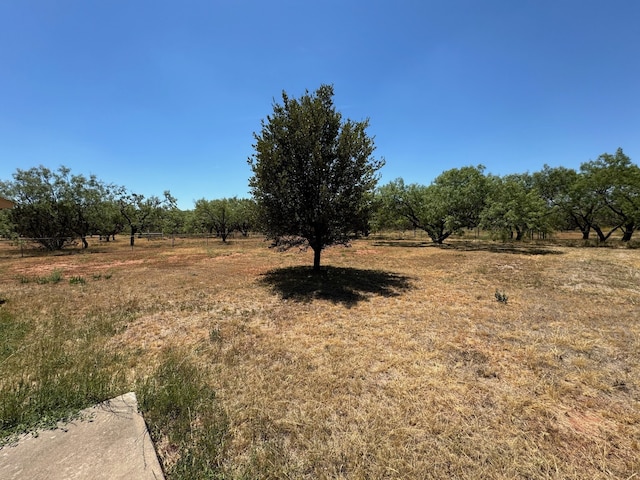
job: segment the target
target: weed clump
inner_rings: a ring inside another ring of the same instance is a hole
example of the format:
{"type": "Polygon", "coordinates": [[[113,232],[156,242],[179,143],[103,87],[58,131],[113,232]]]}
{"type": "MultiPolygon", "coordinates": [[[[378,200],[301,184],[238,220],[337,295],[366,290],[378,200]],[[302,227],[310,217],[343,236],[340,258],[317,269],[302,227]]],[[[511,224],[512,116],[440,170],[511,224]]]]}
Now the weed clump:
{"type": "Polygon", "coordinates": [[[214,327],[210,329],[209,334],[209,340],[213,343],[218,343],[222,341],[222,337],[220,329],[218,327],[214,327]]]}
{"type": "Polygon", "coordinates": [[[496,290],[495,295],[494,293],[496,300],[500,303],[507,304],[508,300],[508,295],[505,293],[498,290],[496,290]]]}
{"type": "Polygon", "coordinates": [[[101,274],[103,273],[97,273],[92,275],[93,280],[97,280],[96,281],[104,279],[107,280],[111,278],[112,278],[112,273],[108,272],[110,273],[101,274]]]}
{"type": "Polygon", "coordinates": [[[51,283],[55,284],[59,283],[62,279],[62,272],[58,269],[56,269],[47,276],[41,277],[37,277],[36,279],[36,283],[41,284],[46,284],[51,283]]]}

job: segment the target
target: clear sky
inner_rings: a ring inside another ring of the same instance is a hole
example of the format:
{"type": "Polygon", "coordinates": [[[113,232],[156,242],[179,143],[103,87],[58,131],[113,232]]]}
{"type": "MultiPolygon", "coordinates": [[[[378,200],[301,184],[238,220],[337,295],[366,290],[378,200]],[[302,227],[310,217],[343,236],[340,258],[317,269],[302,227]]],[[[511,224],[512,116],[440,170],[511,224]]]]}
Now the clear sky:
{"type": "Polygon", "coordinates": [[[148,196],[170,190],[185,210],[198,198],[247,197],[253,136],[284,90],[295,98],[326,83],[335,85],[335,105],[345,118],[370,120],[369,134],[375,137],[376,157],[385,157],[381,183],[401,177],[408,183],[428,184],[444,170],[483,163],[489,173],[500,175],[540,170],[544,165],[573,167],[619,147],[637,164],[640,159],[640,1],[636,0],[1,0],[0,5],[0,180],[10,180],[17,168],[68,166],[74,174],[94,174],[106,183],[116,183],[148,196]]]}

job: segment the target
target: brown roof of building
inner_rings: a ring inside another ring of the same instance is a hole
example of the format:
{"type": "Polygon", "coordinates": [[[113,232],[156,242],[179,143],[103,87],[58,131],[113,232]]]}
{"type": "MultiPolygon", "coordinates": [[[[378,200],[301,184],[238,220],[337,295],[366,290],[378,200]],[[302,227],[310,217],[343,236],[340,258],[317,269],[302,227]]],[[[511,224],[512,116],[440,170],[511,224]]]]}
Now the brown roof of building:
{"type": "Polygon", "coordinates": [[[14,207],[15,207],[15,203],[9,200],[0,197],[0,209],[10,209],[14,207]]]}

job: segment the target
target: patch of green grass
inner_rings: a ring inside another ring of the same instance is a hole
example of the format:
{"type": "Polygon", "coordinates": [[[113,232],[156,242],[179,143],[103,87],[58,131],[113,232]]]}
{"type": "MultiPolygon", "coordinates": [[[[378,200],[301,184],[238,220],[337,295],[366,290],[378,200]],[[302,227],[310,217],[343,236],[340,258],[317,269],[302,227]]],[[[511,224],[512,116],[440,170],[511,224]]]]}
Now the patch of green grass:
{"type": "Polygon", "coordinates": [[[54,428],[58,422],[68,421],[76,417],[81,409],[121,394],[127,389],[122,360],[119,355],[102,347],[105,338],[114,334],[117,321],[109,316],[94,316],[78,327],[71,326],[69,320],[57,314],[36,331],[25,321],[3,312],[0,326],[0,436],[0,446],[10,442],[18,435],[41,428],[54,428]]]}
{"type": "Polygon", "coordinates": [[[226,414],[219,404],[214,391],[207,383],[206,374],[178,351],[167,351],[154,375],[142,382],[138,389],[139,406],[149,427],[151,437],[157,445],[163,445],[167,451],[178,452],[178,458],[170,462],[168,455],[159,455],[163,460],[163,466],[168,478],[175,479],[199,479],[224,478],[222,461],[228,434],[228,423],[226,414]]]}
{"type": "Polygon", "coordinates": [[[60,270],[56,269],[47,276],[41,277],[36,277],[35,281],[39,284],[45,284],[52,283],[56,284],[59,283],[62,279],[62,273],[60,270]]]}
{"type": "Polygon", "coordinates": [[[25,322],[18,321],[7,311],[2,309],[0,312],[0,362],[4,362],[4,360],[15,353],[19,350],[24,339],[29,332],[31,327],[25,322]]]}
{"type": "Polygon", "coordinates": [[[79,276],[74,276],[69,279],[69,283],[73,285],[82,285],[86,284],[86,280],[83,277],[79,276]]]}

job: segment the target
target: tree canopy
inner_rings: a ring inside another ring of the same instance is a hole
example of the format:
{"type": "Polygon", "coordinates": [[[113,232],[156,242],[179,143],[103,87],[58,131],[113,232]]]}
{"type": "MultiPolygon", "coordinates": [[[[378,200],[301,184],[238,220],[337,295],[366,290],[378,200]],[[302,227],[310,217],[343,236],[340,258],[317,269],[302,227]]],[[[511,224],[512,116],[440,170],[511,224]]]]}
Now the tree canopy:
{"type": "Polygon", "coordinates": [[[314,271],[320,270],[321,251],[328,245],[348,242],[350,234],[360,229],[367,204],[378,180],[377,172],[383,165],[384,161],[373,158],[374,146],[373,138],[367,135],[368,120],[360,121],[344,120],[333,104],[334,88],[329,85],[321,85],[315,93],[306,92],[300,99],[292,99],[283,91],[281,105],[274,102],[272,114],[262,121],[261,133],[255,133],[255,153],[248,159],[253,173],[248,184],[257,203],[262,227],[268,236],[284,247],[305,243],[314,250],[314,271]]]}
{"type": "Polygon", "coordinates": [[[437,177],[431,185],[427,186],[415,184],[405,185],[403,179],[398,179],[382,187],[379,192],[382,198],[382,205],[387,211],[386,217],[402,217],[415,227],[424,230],[435,243],[442,244],[449,236],[466,228],[474,228],[479,224],[481,211],[484,207],[487,190],[487,180],[483,173],[484,167],[480,166],[447,170],[437,177]]]}
{"type": "Polygon", "coordinates": [[[15,202],[16,206],[8,212],[8,218],[17,234],[33,239],[47,249],[52,250],[60,249],[75,238],[80,237],[86,249],[87,244],[86,237],[96,226],[100,220],[101,212],[100,207],[105,189],[105,185],[94,176],[87,178],[81,175],[73,175],[69,169],[63,166],[56,171],[40,166],[25,170],[18,169],[13,176],[13,182],[2,182],[2,193],[15,202]]]}
{"type": "Polygon", "coordinates": [[[214,233],[225,242],[229,236],[236,230],[242,233],[243,236],[247,236],[249,231],[254,225],[254,202],[249,199],[240,199],[235,197],[210,200],[200,199],[195,202],[194,217],[194,225],[198,228],[202,229],[210,234],[214,233]]]}
{"type": "Polygon", "coordinates": [[[428,185],[406,184],[401,177],[376,189],[378,171],[385,162],[373,158],[374,144],[366,132],[368,121],[344,120],[333,104],[333,88],[324,84],[314,93],[306,92],[300,99],[291,99],[283,92],[283,103],[273,103],[274,112],[263,120],[261,132],[255,134],[255,153],[248,159],[254,175],[249,180],[254,199],[226,198],[196,201],[194,210],[181,211],[168,190],[163,197],[141,195],[126,188],[104,183],[95,177],[74,174],[64,165],[53,171],[43,166],[14,172],[12,180],[0,182],[0,194],[12,208],[0,211],[0,236],[28,239],[54,251],[80,239],[85,249],[89,235],[99,235],[101,240],[126,232],[133,247],[135,235],[145,232],[179,234],[214,233],[225,242],[234,231],[247,236],[251,230],[266,233],[279,247],[308,246],[314,250],[314,269],[319,269],[321,251],[328,245],[347,242],[355,236],[374,230],[423,229],[437,245],[452,236],[481,226],[498,238],[519,240],[564,229],[580,230],[585,241],[594,231],[599,242],[605,242],[618,232],[623,242],[629,242],[640,225],[640,169],[619,147],[614,154],[605,153],[580,165],[579,169],[545,166],[538,172],[500,176],[485,175],[483,165],[467,166],[444,171],[428,185]]]}
{"type": "Polygon", "coordinates": [[[492,177],[490,185],[486,208],[481,213],[481,225],[502,237],[513,236],[514,231],[516,240],[522,240],[527,232],[537,231],[546,233],[550,210],[548,205],[533,185],[533,180],[530,174],[514,174],[501,177],[492,177]]]}
{"type": "Polygon", "coordinates": [[[176,208],[176,199],[171,195],[169,191],[165,191],[163,200],[157,196],[151,196],[147,198],[143,195],[127,191],[125,187],[120,187],[117,196],[117,202],[121,214],[129,227],[130,235],[130,244],[133,248],[135,241],[135,235],[143,231],[151,226],[158,228],[163,222],[163,216],[166,212],[176,208]]]}
{"type": "Polygon", "coordinates": [[[628,241],[640,223],[640,168],[631,162],[630,158],[619,147],[615,154],[604,153],[594,161],[585,162],[581,165],[580,170],[589,190],[601,207],[600,214],[595,216],[592,226],[601,241],[605,241],[616,229],[623,229],[623,241],[628,241]],[[605,226],[610,229],[605,232],[605,226]]]}

